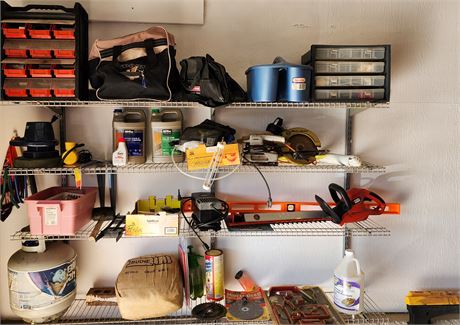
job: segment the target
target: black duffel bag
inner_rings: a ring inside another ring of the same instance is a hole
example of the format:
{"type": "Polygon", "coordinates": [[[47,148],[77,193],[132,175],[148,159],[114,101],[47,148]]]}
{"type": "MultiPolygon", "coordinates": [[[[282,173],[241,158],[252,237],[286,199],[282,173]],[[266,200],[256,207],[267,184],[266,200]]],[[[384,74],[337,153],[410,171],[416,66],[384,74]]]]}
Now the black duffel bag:
{"type": "Polygon", "coordinates": [[[153,27],[145,31],[110,40],[96,40],[91,49],[89,65],[90,71],[90,80],[92,87],[96,89],[96,97],[101,100],[128,99],[133,99],[171,100],[174,92],[181,86],[175,60],[174,37],[161,27],[153,27]]]}
{"type": "Polygon", "coordinates": [[[181,69],[180,78],[183,88],[182,94],[180,94],[180,100],[197,101],[207,106],[213,107],[228,104],[232,102],[237,102],[246,101],[247,97],[246,93],[239,85],[226,71],[225,67],[221,64],[217,62],[207,53],[206,57],[191,57],[180,62],[181,69]]]}

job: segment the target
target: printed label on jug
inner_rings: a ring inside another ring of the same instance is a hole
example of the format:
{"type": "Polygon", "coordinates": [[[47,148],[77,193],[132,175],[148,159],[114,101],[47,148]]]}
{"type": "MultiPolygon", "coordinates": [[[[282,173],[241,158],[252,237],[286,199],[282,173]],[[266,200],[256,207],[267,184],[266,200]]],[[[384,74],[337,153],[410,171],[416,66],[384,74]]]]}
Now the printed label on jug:
{"type": "Polygon", "coordinates": [[[144,131],[132,130],[124,130],[123,132],[123,136],[125,140],[128,151],[128,156],[132,156],[139,157],[143,156],[144,131]]]}
{"type": "Polygon", "coordinates": [[[346,278],[338,278],[336,275],[334,278],[334,304],[340,308],[345,309],[351,311],[358,311],[359,309],[361,289],[360,284],[354,281],[350,281],[346,278]]]}
{"type": "MultiPolygon", "coordinates": [[[[154,155],[159,157],[162,156],[171,156],[172,150],[174,148],[174,144],[171,144],[171,142],[179,140],[181,135],[181,129],[168,129],[159,127],[157,128],[153,128],[154,155]]],[[[176,152],[175,155],[180,155],[180,152],[176,152]]]]}
{"type": "Polygon", "coordinates": [[[10,302],[12,307],[17,309],[32,310],[45,307],[58,303],[66,298],[73,293],[76,287],[76,257],[68,262],[56,267],[36,272],[19,272],[9,269],[8,272],[8,282],[10,294],[10,302]]]}

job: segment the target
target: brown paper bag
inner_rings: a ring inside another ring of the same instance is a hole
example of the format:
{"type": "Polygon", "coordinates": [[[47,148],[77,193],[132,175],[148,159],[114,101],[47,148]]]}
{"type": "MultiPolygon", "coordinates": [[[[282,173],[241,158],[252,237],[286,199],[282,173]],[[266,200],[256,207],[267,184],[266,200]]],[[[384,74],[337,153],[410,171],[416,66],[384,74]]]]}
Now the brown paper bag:
{"type": "Polygon", "coordinates": [[[122,318],[130,320],[135,320],[165,316],[176,311],[182,307],[183,299],[183,292],[182,277],[177,259],[174,255],[162,254],[156,255],[148,255],[128,260],[118,276],[115,289],[117,298],[118,305],[122,318]]]}

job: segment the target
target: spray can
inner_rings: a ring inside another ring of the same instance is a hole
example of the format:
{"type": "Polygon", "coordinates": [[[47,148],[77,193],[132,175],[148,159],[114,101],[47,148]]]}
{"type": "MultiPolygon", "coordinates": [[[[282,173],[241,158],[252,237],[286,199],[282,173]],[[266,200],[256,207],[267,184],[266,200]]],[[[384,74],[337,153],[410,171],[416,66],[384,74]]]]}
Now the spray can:
{"type": "Polygon", "coordinates": [[[364,295],[364,274],[361,270],[358,260],[355,258],[352,250],[345,250],[345,255],[342,261],[334,271],[334,306],[341,312],[352,315],[360,313],[363,309],[364,303],[363,299],[364,295]]]}
{"type": "Polygon", "coordinates": [[[182,132],[182,123],[183,117],[180,109],[166,109],[160,110],[156,108],[152,108],[151,125],[152,133],[153,155],[153,163],[160,163],[171,162],[173,158],[177,162],[182,162],[184,159],[183,152],[175,151],[173,156],[171,157],[174,145],[170,145],[172,141],[177,141],[180,139],[182,132]]]}
{"type": "Polygon", "coordinates": [[[125,140],[128,151],[128,164],[140,164],[145,163],[145,140],[146,128],[145,124],[146,119],[145,112],[141,109],[131,109],[127,110],[119,109],[115,109],[113,117],[113,151],[117,150],[118,143],[120,138],[124,138],[125,140]]]}
{"type": "Polygon", "coordinates": [[[205,252],[205,261],[206,283],[206,296],[207,300],[215,301],[219,301],[223,299],[224,295],[224,274],[223,251],[216,249],[212,249],[205,252]]]}

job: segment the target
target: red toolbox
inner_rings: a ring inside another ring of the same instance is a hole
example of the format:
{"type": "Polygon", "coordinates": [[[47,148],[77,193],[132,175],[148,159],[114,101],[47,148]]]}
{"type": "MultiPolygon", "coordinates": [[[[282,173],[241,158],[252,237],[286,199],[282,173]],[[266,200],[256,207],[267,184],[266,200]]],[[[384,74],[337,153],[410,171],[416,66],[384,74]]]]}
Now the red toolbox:
{"type": "Polygon", "coordinates": [[[85,187],[80,190],[72,187],[52,187],[39,192],[25,199],[30,226],[30,231],[32,235],[73,235],[91,220],[92,210],[96,201],[97,188],[93,187],[85,187]]]}

